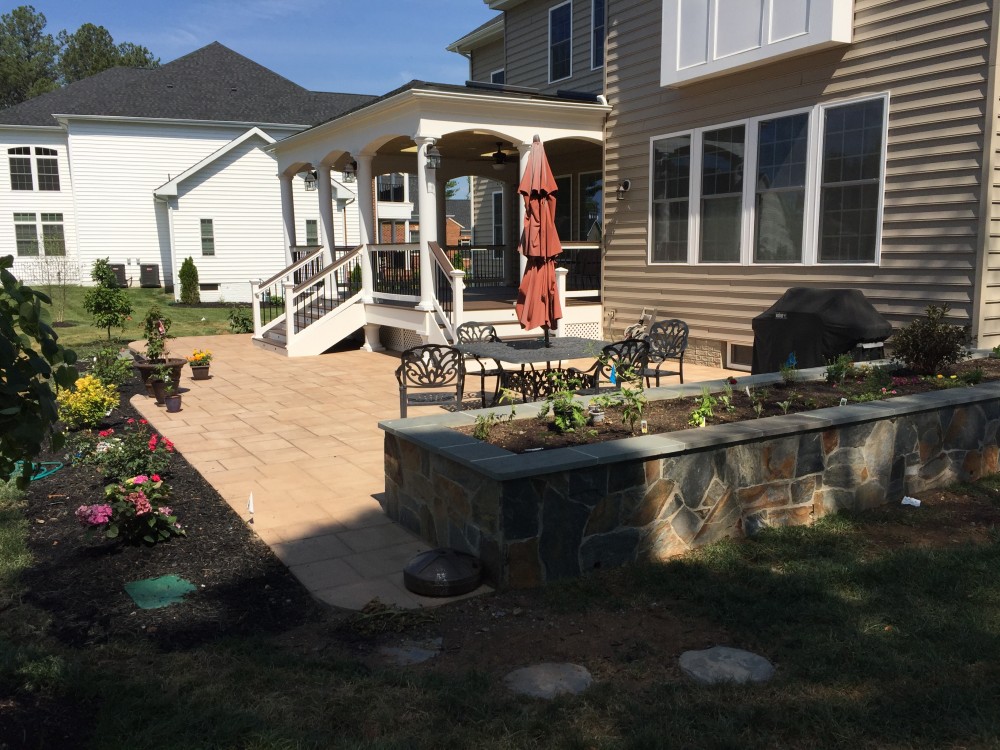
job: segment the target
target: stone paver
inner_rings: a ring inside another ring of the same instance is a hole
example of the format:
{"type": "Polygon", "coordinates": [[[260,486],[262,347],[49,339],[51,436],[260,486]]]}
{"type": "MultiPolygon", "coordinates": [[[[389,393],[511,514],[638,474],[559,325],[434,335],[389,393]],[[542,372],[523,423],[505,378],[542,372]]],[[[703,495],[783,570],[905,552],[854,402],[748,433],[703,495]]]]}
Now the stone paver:
{"type": "MultiPolygon", "coordinates": [[[[398,418],[398,388],[394,375],[399,353],[346,350],[315,357],[289,359],[252,346],[249,335],[192,337],[170,341],[171,354],[182,357],[197,348],[213,351],[210,380],[194,382],[186,369],[181,385],[184,406],[179,413],[168,413],[151,399],[135,396],[132,403],[157,430],[171,439],[187,459],[254,530],[317,598],[338,607],[359,609],[376,596],[384,603],[413,608],[439,605],[455,598],[426,598],[404,590],[401,570],[408,560],[429,546],[385,517],[376,498],[384,491],[383,440],[378,421],[398,418]],[[251,518],[246,505],[252,491],[255,512],[251,518]]],[[[725,371],[688,364],[685,369],[689,382],[723,377],[725,371]]],[[[410,407],[410,417],[434,414],[439,406],[410,407]]]]}
{"type": "Polygon", "coordinates": [[[705,650],[684,652],[679,658],[679,665],[683,672],[696,681],[707,684],[715,684],[729,682],[740,684],[748,682],[763,682],[769,680],[775,673],[774,667],[766,658],[745,650],[722,646],[716,646],[705,650]]]}
{"type": "Polygon", "coordinates": [[[588,689],[594,680],[588,670],[582,666],[568,663],[543,663],[514,670],[505,676],[504,683],[514,693],[542,699],[551,699],[564,694],[579,694],[588,689]]]}

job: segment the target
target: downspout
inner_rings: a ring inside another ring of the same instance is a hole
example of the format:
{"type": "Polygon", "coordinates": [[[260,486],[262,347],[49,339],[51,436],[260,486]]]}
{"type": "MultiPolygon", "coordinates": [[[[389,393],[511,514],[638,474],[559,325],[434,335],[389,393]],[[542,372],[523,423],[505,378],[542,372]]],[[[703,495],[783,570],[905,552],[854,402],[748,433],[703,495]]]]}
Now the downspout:
{"type": "Polygon", "coordinates": [[[170,251],[171,275],[171,279],[173,283],[173,294],[175,303],[180,301],[180,286],[177,279],[177,264],[174,219],[174,207],[169,198],[154,195],[154,199],[158,202],[164,203],[166,206],[168,222],[168,238],[170,251]]]}

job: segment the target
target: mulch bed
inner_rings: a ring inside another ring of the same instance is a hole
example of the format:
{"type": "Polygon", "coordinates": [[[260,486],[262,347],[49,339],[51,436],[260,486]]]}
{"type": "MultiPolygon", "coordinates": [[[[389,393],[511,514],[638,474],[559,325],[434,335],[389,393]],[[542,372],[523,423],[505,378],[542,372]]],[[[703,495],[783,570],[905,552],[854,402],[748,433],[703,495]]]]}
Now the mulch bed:
{"type": "MultiPolygon", "coordinates": [[[[634,431],[623,422],[621,407],[608,407],[604,422],[565,433],[556,432],[551,414],[545,419],[522,419],[494,424],[490,429],[487,442],[515,453],[538,449],[553,449],[625,438],[640,434],[640,423],[636,424],[634,431]]],[[[851,402],[866,389],[862,382],[849,382],[835,388],[821,381],[811,381],[760,387],[751,390],[764,405],[759,417],[769,417],[837,406],[845,396],[851,402]],[[783,401],[789,404],[786,412],[780,405],[783,401]]],[[[642,415],[648,434],[659,434],[694,428],[689,420],[699,401],[695,396],[648,403],[642,415]]],[[[732,410],[727,410],[721,402],[716,404],[707,425],[713,425],[755,420],[758,416],[738,379],[732,387],[732,410]]],[[[941,387],[933,380],[918,380],[908,373],[898,373],[905,382],[890,386],[884,398],[907,395],[937,390],[941,387]]],[[[977,368],[983,370],[985,380],[1000,380],[1000,359],[980,359],[962,363],[952,369],[950,374],[960,374],[977,368]]],[[[528,414],[533,416],[538,413],[542,403],[516,404],[518,416],[528,414]]],[[[471,435],[474,427],[463,427],[459,430],[471,435]]]]}
{"type": "MultiPolygon", "coordinates": [[[[77,646],[108,641],[117,637],[145,637],[161,649],[185,648],[228,634],[282,631],[319,615],[320,608],[286,568],[182,455],[176,453],[164,478],[171,491],[170,503],[188,535],[152,546],[126,546],[86,530],[73,515],[80,505],[100,502],[106,482],[92,466],[71,466],[64,455],[43,455],[40,460],[65,462],[65,467],[50,476],[32,483],[27,494],[27,517],[30,523],[29,546],[36,563],[26,574],[27,602],[52,613],[55,636],[68,645],[77,646]],[[165,575],[179,575],[199,588],[180,603],[160,609],[139,609],[122,587],[125,583],[165,575]]],[[[122,403],[102,427],[120,428],[128,418],[140,419],[128,400],[142,388],[137,381],[122,388],[122,403]]]]}

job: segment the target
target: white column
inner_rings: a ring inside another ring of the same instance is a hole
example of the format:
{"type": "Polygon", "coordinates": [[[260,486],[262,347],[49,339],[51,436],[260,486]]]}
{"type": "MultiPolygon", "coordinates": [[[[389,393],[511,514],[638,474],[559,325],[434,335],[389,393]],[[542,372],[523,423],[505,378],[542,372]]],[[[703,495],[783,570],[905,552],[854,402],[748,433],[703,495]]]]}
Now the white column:
{"type": "Polygon", "coordinates": [[[286,265],[291,265],[291,249],[296,243],[295,217],[293,183],[294,175],[283,174],[279,175],[283,225],[285,244],[284,252],[286,256],[286,265]]]}
{"type": "Polygon", "coordinates": [[[334,258],[333,248],[335,244],[334,235],[334,221],[332,203],[331,170],[329,166],[319,165],[317,169],[317,195],[321,233],[321,241],[324,246],[325,266],[332,265],[334,258]]]}
{"type": "Polygon", "coordinates": [[[357,196],[359,216],[359,240],[364,249],[361,256],[362,282],[362,302],[368,304],[373,303],[373,277],[369,247],[372,243],[375,236],[374,217],[374,197],[372,183],[372,156],[363,154],[356,157],[357,166],[356,175],[357,196]]]}
{"type": "MultiPolygon", "coordinates": [[[[565,317],[566,311],[566,303],[567,281],[569,270],[563,267],[556,268],[557,294],[560,303],[560,307],[565,317]]],[[[557,321],[556,327],[552,329],[552,334],[558,337],[562,335],[563,328],[561,321],[557,321]]]]}
{"type": "MultiPolygon", "coordinates": [[[[518,145],[519,157],[518,182],[518,187],[529,165],[531,146],[531,142],[518,145]]],[[[524,201],[519,196],[516,202],[518,207],[518,221],[516,229],[516,237],[519,242],[524,227],[525,215],[524,201]]],[[[519,267],[518,284],[524,274],[526,266],[526,256],[519,253],[519,267]]]]}
{"type": "Polygon", "coordinates": [[[420,259],[420,301],[416,308],[425,311],[432,311],[434,299],[432,267],[429,243],[437,241],[437,231],[435,170],[426,170],[427,150],[436,142],[435,138],[418,136],[413,139],[418,146],[417,159],[417,173],[420,259]]]}

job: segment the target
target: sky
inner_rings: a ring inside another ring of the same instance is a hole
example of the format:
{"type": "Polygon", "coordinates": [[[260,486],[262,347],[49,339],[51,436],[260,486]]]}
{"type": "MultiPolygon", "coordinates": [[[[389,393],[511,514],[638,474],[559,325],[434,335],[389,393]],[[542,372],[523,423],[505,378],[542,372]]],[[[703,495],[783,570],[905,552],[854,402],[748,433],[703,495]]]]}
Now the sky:
{"type": "Polygon", "coordinates": [[[108,28],[115,41],[145,45],[163,64],[216,40],[310,90],[381,95],[413,79],[460,84],[468,78],[468,61],[463,57],[444,48],[495,15],[482,0],[169,0],[26,0],[47,19],[46,31],[54,35],[64,29],[71,31],[88,22],[108,28]]]}

